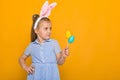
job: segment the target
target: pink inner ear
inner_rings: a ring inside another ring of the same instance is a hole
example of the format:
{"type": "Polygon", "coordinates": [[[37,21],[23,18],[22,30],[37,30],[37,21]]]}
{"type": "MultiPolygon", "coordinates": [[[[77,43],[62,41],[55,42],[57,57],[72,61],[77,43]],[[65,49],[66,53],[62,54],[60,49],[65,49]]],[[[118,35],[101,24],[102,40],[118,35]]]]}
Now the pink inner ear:
{"type": "Polygon", "coordinates": [[[57,4],[56,2],[52,3],[53,4],[48,5],[48,1],[46,1],[42,8],[40,15],[42,17],[48,17],[50,15],[51,11],[57,4]]]}
{"type": "Polygon", "coordinates": [[[55,1],[54,3],[50,4],[49,7],[50,9],[54,8],[57,4],[55,1]]]}
{"type": "Polygon", "coordinates": [[[47,10],[48,6],[48,1],[45,1],[45,2],[42,7],[41,10],[47,10]]]}
{"type": "Polygon", "coordinates": [[[40,16],[44,16],[47,11],[47,10],[49,6],[48,5],[48,1],[45,1],[45,2],[42,7],[41,9],[40,16]]]}
{"type": "Polygon", "coordinates": [[[50,15],[51,11],[49,8],[48,9],[44,16],[47,17],[50,15]]]}

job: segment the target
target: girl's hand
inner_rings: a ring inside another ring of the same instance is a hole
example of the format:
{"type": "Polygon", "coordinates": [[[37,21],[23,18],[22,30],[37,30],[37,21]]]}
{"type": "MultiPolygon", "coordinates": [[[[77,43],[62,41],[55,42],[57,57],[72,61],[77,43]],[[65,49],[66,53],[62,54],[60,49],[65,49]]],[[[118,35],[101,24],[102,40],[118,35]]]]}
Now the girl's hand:
{"type": "Polygon", "coordinates": [[[28,74],[33,74],[35,71],[35,67],[31,65],[31,66],[25,68],[25,70],[26,70],[28,74]]]}
{"type": "Polygon", "coordinates": [[[68,55],[69,57],[69,48],[67,46],[64,50],[63,48],[62,55],[62,56],[66,58],[68,55]]]}

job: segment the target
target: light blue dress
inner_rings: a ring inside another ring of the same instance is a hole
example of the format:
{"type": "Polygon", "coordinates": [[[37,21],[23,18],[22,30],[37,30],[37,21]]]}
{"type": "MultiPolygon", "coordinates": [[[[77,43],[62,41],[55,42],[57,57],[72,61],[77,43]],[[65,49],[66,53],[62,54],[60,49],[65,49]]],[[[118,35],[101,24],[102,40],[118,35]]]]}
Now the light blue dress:
{"type": "Polygon", "coordinates": [[[35,72],[32,74],[28,74],[27,79],[28,80],[60,80],[59,72],[58,69],[56,57],[56,53],[59,53],[61,51],[59,45],[57,41],[53,39],[48,39],[50,40],[47,40],[40,44],[36,39],[35,41],[30,43],[26,49],[24,53],[25,55],[33,57],[32,58],[32,64],[35,68],[35,72]]]}

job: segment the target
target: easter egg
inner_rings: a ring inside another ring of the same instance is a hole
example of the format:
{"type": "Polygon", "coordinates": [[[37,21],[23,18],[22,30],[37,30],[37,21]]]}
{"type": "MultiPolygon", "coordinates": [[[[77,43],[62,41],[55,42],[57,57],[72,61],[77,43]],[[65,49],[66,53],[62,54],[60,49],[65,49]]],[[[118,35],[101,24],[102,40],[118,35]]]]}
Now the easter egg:
{"type": "Polygon", "coordinates": [[[69,43],[73,43],[75,38],[73,35],[69,37],[68,42],[69,43]]]}
{"type": "Polygon", "coordinates": [[[71,34],[70,31],[66,31],[66,37],[67,39],[70,38],[71,34]]]}

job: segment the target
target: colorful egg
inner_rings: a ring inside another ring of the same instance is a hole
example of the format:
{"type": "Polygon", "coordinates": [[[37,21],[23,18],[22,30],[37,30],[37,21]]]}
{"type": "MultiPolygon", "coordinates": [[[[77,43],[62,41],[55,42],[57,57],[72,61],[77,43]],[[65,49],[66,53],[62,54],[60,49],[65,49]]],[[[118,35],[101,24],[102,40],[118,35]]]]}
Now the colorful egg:
{"type": "Polygon", "coordinates": [[[70,31],[66,31],[66,37],[67,39],[70,38],[71,34],[70,31]]]}
{"type": "Polygon", "coordinates": [[[75,38],[73,35],[69,37],[68,42],[69,43],[73,43],[75,38]]]}

